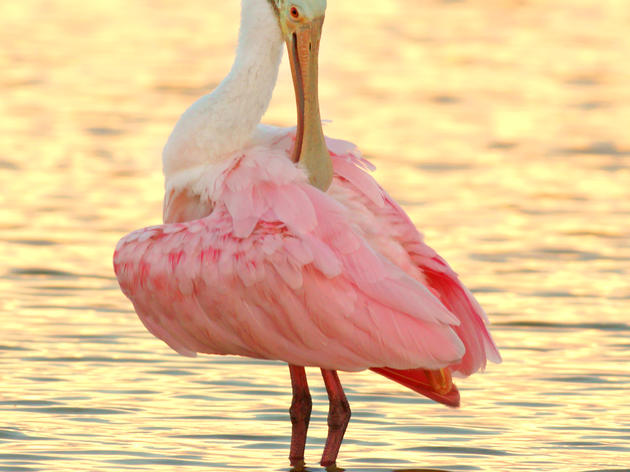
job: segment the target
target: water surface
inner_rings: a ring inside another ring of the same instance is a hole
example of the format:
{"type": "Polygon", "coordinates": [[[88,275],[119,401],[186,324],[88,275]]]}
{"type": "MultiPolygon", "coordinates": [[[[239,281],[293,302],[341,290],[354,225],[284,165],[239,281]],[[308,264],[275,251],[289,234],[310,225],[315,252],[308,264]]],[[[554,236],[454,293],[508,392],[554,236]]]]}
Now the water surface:
{"type": "MultiPolygon", "coordinates": [[[[451,411],[379,377],[368,373],[341,375],[354,411],[339,462],[350,472],[425,469],[445,471],[621,471],[630,468],[630,318],[630,35],[630,9],[625,0],[475,1],[330,1],[321,54],[321,105],[328,135],[355,141],[378,167],[377,178],[401,202],[432,245],[449,260],[488,311],[505,363],[459,383],[463,408],[451,411]]],[[[111,269],[111,256],[117,240],[132,229],[158,223],[161,213],[160,150],[179,114],[198,96],[216,85],[229,69],[233,57],[240,2],[27,0],[0,3],[0,334],[0,471],[113,471],[286,470],[290,432],[288,368],[278,363],[214,357],[181,358],[146,332],[119,291],[111,269]]],[[[315,405],[307,449],[307,462],[316,465],[325,439],[327,401],[315,369],[310,376],[315,405]]],[[[266,121],[287,126],[296,122],[290,73],[285,61],[266,121]]]]}

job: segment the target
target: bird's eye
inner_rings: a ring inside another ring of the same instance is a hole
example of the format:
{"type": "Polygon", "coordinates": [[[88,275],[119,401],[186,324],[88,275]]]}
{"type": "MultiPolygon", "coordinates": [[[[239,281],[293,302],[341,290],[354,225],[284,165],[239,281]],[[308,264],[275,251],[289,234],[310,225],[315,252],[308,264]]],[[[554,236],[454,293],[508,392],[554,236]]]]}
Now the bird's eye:
{"type": "Polygon", "coordinates": [[[290,15],[294,20],[298,20],[300,17],[300,13],[298,8],[294,6],[292,6],[290,10],[290,15]]]}

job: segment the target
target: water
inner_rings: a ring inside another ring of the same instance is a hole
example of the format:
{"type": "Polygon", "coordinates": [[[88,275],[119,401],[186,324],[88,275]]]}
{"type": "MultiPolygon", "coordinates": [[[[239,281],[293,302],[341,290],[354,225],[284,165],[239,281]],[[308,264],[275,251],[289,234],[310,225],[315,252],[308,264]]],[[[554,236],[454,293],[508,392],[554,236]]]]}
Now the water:
{"type": "MultiPolygon", "coordinates": [[[[489,312],[505,363],[459,383],[464,404],[460,410],[446,409],[371,373],[341,375],[354,411],[339,463],[352,472],[427,469],[446,471],[621,471],[630,469],[630,321],[630,88],[630,10],[625,0],[554,0],[549,2],[368,0],[361,2],[330,2],[321,55],[321,105],[328,134],[357,142],[378,167],[377,177],[403,205],[434,247],[450,261],[489,312]]],[[[119,237],[135,228],[159,222],[161,202],[160,150],[175,120],[191,101],[221,80],[231,64],[238,22],[238,2],[46,1],[0,2],[0,296],[0,471],[110,471],[287,470],[290,390],[287,368],[277,363],[213,357],[181,358],[145,331],[118,289],[111,267],[111,253],[119,237]]],[[[316,465],[325,439],[326,396],[315,369],[309,374],[315,403],[306,455],[308,463],[316,465]]],[[[290,72],[285,62],[267,121],[288,126],[295,121],[290,72]]]]}

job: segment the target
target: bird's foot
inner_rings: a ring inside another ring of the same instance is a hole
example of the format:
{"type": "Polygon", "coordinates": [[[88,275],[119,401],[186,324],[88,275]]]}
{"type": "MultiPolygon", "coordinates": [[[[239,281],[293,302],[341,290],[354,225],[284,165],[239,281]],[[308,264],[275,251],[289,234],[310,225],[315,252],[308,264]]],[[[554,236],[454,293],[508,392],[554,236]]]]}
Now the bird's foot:
{"type": "Polygon", "coordinates": [[[336,462],[331,463],[333,464],[325,465],[326,472],[343,472],[346,470],[337,466],[336,462]]]}
{"type": "Polygon", "coordinates": [[[296,459],[290,458],[291,468],[292,466],[291,472],[301,472],[305,471],[305,462],[303,458],[299,459],[296,459]]]}

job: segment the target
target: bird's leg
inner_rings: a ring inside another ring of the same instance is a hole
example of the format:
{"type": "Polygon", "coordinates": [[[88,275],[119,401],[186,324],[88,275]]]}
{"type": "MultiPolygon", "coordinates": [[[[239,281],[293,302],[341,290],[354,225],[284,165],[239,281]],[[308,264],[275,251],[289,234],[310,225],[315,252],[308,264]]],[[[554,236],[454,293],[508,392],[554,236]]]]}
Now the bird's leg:
{"type": "Polygon", "coordinates": [[[294,470],[298,471],[304,469],[304,453],[308,427],[312,408],[312,402],[304,367],[299,366],[289,365],[293,394],[293,398],[290,410],[290,414],[292,425],[292,434],[290,450],[290,463],[294,470]]]}
{"type": "Polygon", "coordinates": [[[329,470],[335,470],[337,456],[348,424],[351,416],[351,412],[349,404],[342,387],[336,371],[332,370],[321,369],[323,377],[330,403],[328,419],[328,436],[322,457],[321,464],[329,470]]]}

